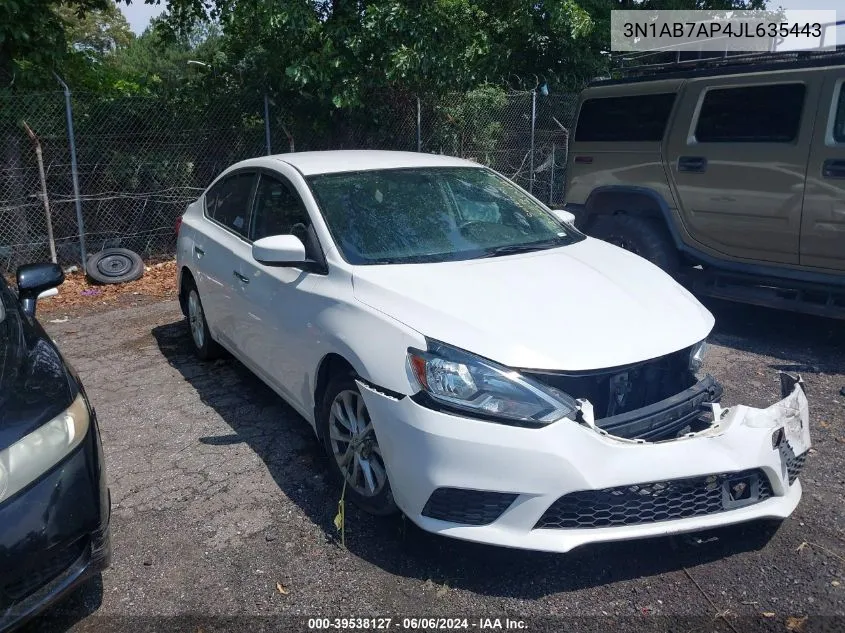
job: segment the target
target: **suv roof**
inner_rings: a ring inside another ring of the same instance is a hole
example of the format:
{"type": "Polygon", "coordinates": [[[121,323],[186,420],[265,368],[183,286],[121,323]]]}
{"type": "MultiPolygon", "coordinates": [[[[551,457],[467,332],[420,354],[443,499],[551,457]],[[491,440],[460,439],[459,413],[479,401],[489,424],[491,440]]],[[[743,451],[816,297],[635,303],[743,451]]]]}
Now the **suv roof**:
{"type": "MultiPolygon", "coordinates": [[[[698,59],[655,63],[624,67],[618,70],[626,75],[619,78],[593,80],[588,87],[702,77],[778,71],[818,67],[845,66],[845,46],[838,46],[835,50],[823,51],[804,51],[776,53],[755,53],[698,59]]],[[[647,54],[638,59],[645,58],[647,54]]]]}

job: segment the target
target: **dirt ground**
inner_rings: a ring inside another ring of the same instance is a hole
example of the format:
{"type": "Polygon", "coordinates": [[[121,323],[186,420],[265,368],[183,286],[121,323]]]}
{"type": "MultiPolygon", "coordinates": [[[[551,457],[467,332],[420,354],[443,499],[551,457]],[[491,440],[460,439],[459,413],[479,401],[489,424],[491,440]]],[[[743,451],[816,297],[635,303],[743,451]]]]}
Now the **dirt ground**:
{"type": "Polygon", "coordinates": [[[814,450],[802,477],[804,497],[796,512],[773,536],[756,523],[700,535],[585,547],[561,556],[473,545],[426,534],[398,518],[374,519],[349,508],[345,549],[333,524],[340,490],[328,481],[326,462],[308,424],[232,358],[204,364],[194,359],[166,266],[148,271],[144,283],[161,278],[142,294],[82,295],[85,286],[70,279],[61,292],[72,299],[43,301],[38,311],[47,329],[82,376],[99,417],[112,496],[113,566],[72,598],[26,628],[31,631],[124,631],[309,630],[308,617],[391,617],[390,629],[424,630],[404,617],[468,617],[467,629],[495,630],[495,617],[521,623],[530,630],[567,631],[827,631],[845,631],[845,406],[845,324],[745,306],[710,304],[718,320],[706,368],[724,383],[727,404],[765,405],[779,398],[777,370],[801,371],[810,397],[814,450]]]}

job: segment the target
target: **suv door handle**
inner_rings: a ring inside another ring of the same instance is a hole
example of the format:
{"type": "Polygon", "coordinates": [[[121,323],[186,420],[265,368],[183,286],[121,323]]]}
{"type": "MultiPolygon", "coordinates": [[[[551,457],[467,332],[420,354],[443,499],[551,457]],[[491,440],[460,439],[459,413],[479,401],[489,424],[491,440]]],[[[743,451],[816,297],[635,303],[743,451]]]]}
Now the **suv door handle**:
{"type": "Polygon", "coordinates": [[[678,171],[683,172],[687,172],[702,173],[706,171],[707,165],[707,159],[704,157],[682,156],[678,160],[678,171]]]}
{"type": "Polygon", "coordinates": [[[200,247],[195,245],[193,249],[195,254],[199,257],[201,258],[205,253],[204,249],[200,247]]]}
{"type": "Polygon", "coordinates": [[[233,271],[233,274],[237,279],[243,283],[248,284],[250,281],[250,279],[236,271],[233,271]]]}
{"type": "Polygon", "coordinates": [[[845,160],[837,159],[828,159],[823,164],[823,177],[828,178],[835,178],[840,179],[845,178],[845,160]]]}

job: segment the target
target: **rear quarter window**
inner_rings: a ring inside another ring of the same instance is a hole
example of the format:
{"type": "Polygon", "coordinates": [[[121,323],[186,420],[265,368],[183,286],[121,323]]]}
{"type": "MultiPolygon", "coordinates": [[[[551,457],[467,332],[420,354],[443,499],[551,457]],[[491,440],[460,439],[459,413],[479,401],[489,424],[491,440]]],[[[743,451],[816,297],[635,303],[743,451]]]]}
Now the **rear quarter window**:
{"type": "Polygon", "coordinates": [[[659,93],[654,94],[618,97],[592,98],[584,101],[580,110],[575,135],[576,142],[628,142],[661,141],[676,97],[676,93],[659,93]]]}
{"type": "Polygon", "coordinates": [[[794,141],[798,136],[806,89],[803,83],[784,84],[723,88],[707,90],[701,106],[695,130],[695,138],[697,142],[726,143],[789,143],[794,141]]]}

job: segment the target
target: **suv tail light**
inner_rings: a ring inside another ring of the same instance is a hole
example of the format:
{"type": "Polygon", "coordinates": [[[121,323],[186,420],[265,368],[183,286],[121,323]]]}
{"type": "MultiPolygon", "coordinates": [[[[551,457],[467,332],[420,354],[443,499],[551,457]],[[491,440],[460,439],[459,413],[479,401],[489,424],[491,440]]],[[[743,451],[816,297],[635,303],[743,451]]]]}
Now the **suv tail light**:
{"type": "Polygon", "coordinates": [[[174,230],[177,236],[178,237],[181,227],[183,219],[183,216],[180,215],[175,221],[174,230]]]}

